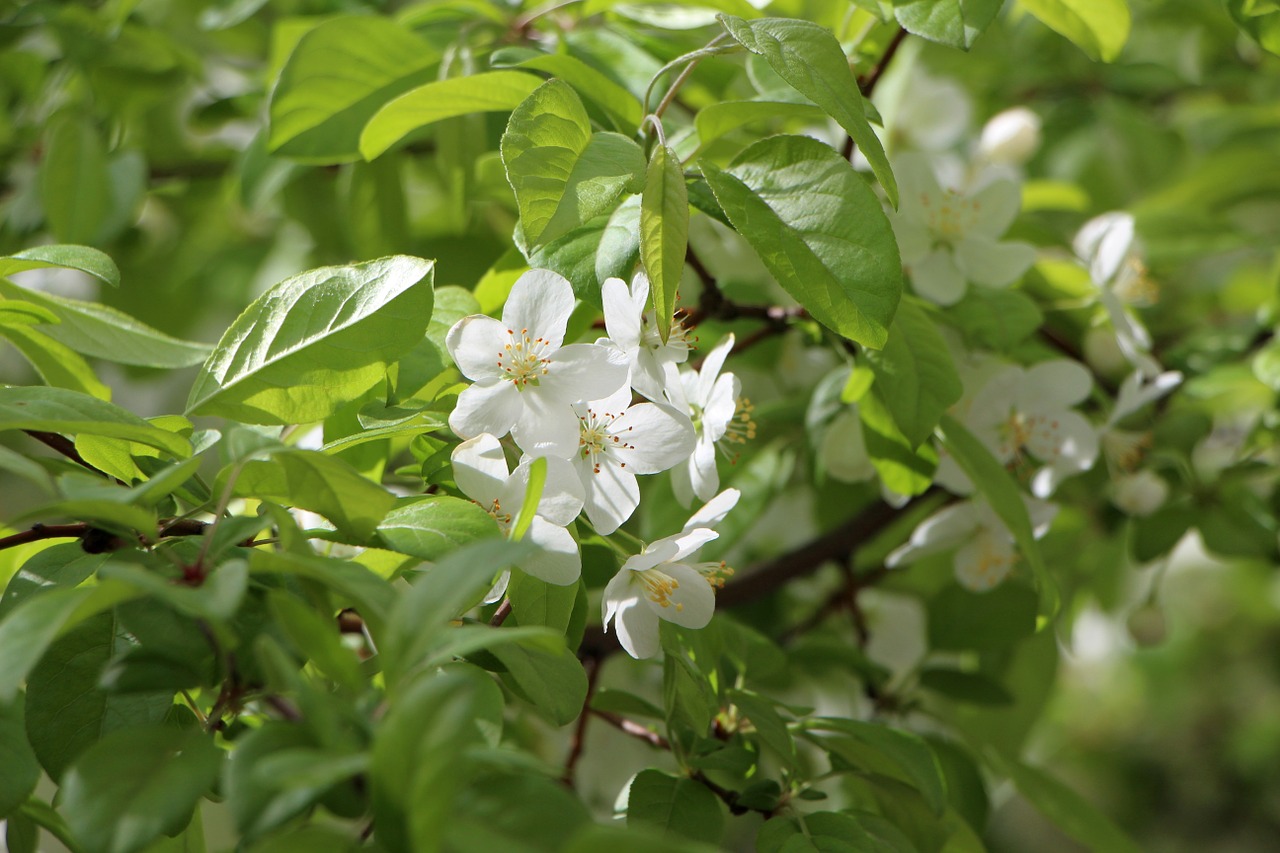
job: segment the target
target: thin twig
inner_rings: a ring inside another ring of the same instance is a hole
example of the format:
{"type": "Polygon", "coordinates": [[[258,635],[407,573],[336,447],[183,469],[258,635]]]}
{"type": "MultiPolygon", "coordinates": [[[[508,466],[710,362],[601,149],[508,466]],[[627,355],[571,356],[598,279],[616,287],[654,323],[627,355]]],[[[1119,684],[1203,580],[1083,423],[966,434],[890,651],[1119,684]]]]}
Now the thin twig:
{"type": "Polygon", "coordinates": [[[576,768],[584,750],[586,729],[591,715],[590,705],[593,698],[602,662],[594,658],[589,658],[583,661],[583,666],[587,676],[587,689],[582,708],[570,742],[570,748],[565,764],[561,782],[567,787],[573,790],[576,768]]]}
{"type": "Polygon", "coordinates": [[[27,435],[40,442],[69,460],[94,473],[113,480],[121,485],[128,485],[123,482],[107,474],[86,461],[77,450],[72,441],[57,433],[35,430],[23,430],[27,435]]]}
{"type": "MultiPolygon", "coordinates": [[[[900,27],[887,45],[880,59],[867,75],[863,76],[858,79],[859,88],[864,98],[870,98],[897,51],[908,34],[906,30],[900,27]]],[[[842,151],[843,158],[850,161],[854,152],[855,143],[852,137],[847,136],[842,151]]]]}
{"type": "Polygon", "coordinates": [[[506,597],[499,606],[491,618],[489,624],[493,627],[498,627],[502,625],[508,617],[512,611],[512,606],[510,597],[506,597]]]}
{"type": "Polygon", "coordinates": [[[590,713],[598,717],[623,732],[647,743],[654,748],[665,750],[671,750],[671,744],[666,738],[642,725],[612,712],[602,711],[591,709],[590,713]]]}

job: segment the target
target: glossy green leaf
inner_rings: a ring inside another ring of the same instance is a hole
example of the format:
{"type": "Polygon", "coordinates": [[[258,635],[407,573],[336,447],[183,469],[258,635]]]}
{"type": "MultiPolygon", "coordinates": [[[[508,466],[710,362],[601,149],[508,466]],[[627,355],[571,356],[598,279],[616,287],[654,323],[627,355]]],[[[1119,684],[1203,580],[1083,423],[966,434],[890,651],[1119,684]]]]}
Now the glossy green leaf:
{"type": "Polygon", "coordinates": [[[419,129],[444,119],[481,112],[506,112],[514,109],[540,85],[540,79],[534,75],[513,71],[492,71],[464,77],[457,77],[425,83],[401,94],[385,103],[369,120],[360,136],[359,145],[361,155],[368,161],[376,158],[419,129]]]}
{"type": "Polygon", "coordinates": [[[58,241],[74,244],[94,242],[102,231],[111,208],[111,190],[105,146],[98,130],[86,115],[68,111],[57,115],[49,125],[43,157],[40,167],[40,198],[49,225],[58,241]]]}
{"type": "Polygon", "coordinates": [[[207,357],[211,349],[208,345],[179,340],[156,330],[111,307],[24,289],[7,281],[0,281],[0,291],[6,298],[27,300],[51,312],[60,321],[57,325],[40,329],[44,334],[81,354],[122,364],[163,368],[178,368],[200,363],[207,357]]]}
{"type": "Polygon", "coordinates": [[[1109,817],[1079,794],[1042,770],[1019,762],[1011,762],[1007,769],[1019,791],[1040,811],[1073,838],[1093,850],[1120,853],[1135,853],[1142,849],[1131,839],[1109,817]]]}
{"type": "Polygon", "coordinates": [[[4,772],[0,774],[0,820],[9,817],[27,798],[34,790],[41,774],[40,766],[28,741],[24,715],[24,701],[21,696],[0,704],[0,766],[4,766],[4,772]]]}
{"type": "Polygon", "coordinates": [[[400,407],[390,407],[375,402],[364,407],[356,415],[361,428],[358,432],[327,442],[322,449],[325,453],[332,453],[372,441],[404,436],[421,435],[443,429],[447,422],[440,413],[418,408],[400,407]]]}
{"type": "Polygon", "coordinates": [[[655,147],[649,163],[642,199],[640,222],[640,254],[651,285],[651,296],[655,309],[659,334],[664,344],[669,336],[688,243],[689,223],[688,195],[681,163],[675,152],[663,145],[655,147]]]}
{"type": "Polygon", "coordinates": [[[1238,26],[1254,38],[1260,45],[1273,54],[1280,54],[1280,8],[1271,0],[1226,0],[1226,7],[1238,26]]]}
{"type": "Polygon", "coordinates": [[[794,136],[776,136],[751,145],[725,171],[704,160],[699,164],[719,203],[780,284],[821,323],[850,339],[874,349],[885,345],[902,290],[901,263],[892,230],[874,193],[839,154],[816,139],[794,136]]]}
{"type": "Polygon", "coordinates": [[[525,247],[531,248],[556,239],[595,218],[610,213],[622,197],[640,188],[644,167],[643,155],[637,143],[618,134],[606,132],[591,133],[590,121],[576,92],[566,83],[552,79],[538,88],[514,110],[501,141],[502,160],[517,202],[525,247]]]}
{"type": "Polygon", "coordinates": [[[1111,62],[1118,57],[1128,38],[1131,18],[1126,0],[1019,0],[1020,5],[1052,29],[1072,41],[1093,59],[1111,62]]]}
{"type": "Polygon", "coordinates": [[[598,307],[601,303],[600,283],[611,277],[629,278],[639,256],[641,197],[633,195],[624,200],[608,218],[600,217],[556,240],[535,249],[529,257],[530,267],[551,269],[569,280],[578,299],[598,307]]]}
{"type": "Polygon", "coordinates": [[[339,530],[361,541],[370,539],[397,501],[393,494],[365,477],[343,460],[318,451],[304,450],[286,450],[273,453],[269,459],[252,461],[244,465],[234,483],[234,494],[273,499],[323,515],[339,530]]]}
{"type": "Polygon", "coordinates": [[[352,161],[360,156],[361,134],[366,124],[389,100],[430,79],[440,54],[429,43],[388,18],[372,15],[335,17],[303,34],[282,70],[271,99],[269,147],[273,153],[306,162],[330,163],[352,161]]]}
{"type": "Polygon", "coordinates": [[[191,818],[196,803],[214,781],[220,768],[223,753],[214,745],[212,736],[198,729],[190,730],[168,727],[129,728],[112,733],[89,749],[70,769],[64,781],[62,802],[70,829],[88,853],[135,853],[161,836],[179,833],[191,818]]]}
{"type": "Polygon", "coordinates": [[[59,388],[1,387],[0,392],[0,430],[31,430],[70,434],[84,433],[126,439],[165,451],[176,457],[187,457],[192,449],[186,438],[152,425],[123,409],[85,394],[59,388]]]}
{"type": "Polygon", "coordinates": [[[830,31],[809,21],[780,18],[768,18],[749,21],[730,15],[721,15],[720,19],[731,36],[748,50],[763,57],[778,75],[834,118],[856,143],[866,158],[893,206],[897,206],[898,194],[897,185],[882,145],[867,120],[864,101],[841,45],[830,31]]]}
{"type": "Polygon", "coordinates": [[[565,726],[579,717],[586,701],[588,686],[586,673],[576,655],[566,647],[563,638],[556,636],[543,636],[516,644],[511,644],[493,648],[491,653],[504,665],[503,681],[515,692],[530,702],[536,711],[554,726],[565,726]]]}
{"type": "Polygon", "coordinates": [[[189,586],[173,583],[172,579],[158,571],[155,566],[125,561],[121,559],[104,566],[99,573],[99,577],[115,579],[136,589],[188,616],[214,621],[229,620],[239,607],[247,589],[248,567],[244,561],[237,559],[227,560],[212,568],[200,586],[189,586]]]}
{"type": "Polygon", "coordinates": [[[37,330],[23,326],[0,326],[0,337],[6,338],[28,361],[46,384],[75,391],[109,402],[112,391],[99,380],[85,360],[72,350],[48,336],[43,329],[37,330]]]}
{"type": "Polygon", "coordinates": [[[1040,594],[1040,615],[1045,616],[1055,613],[1059,605],[1059,595],[1056,582],[1049,573],[1035,537],[1029,515],[1020,490],[1010,474],[978,439],[950,415],[943,415],[938,429],[943,445],[969,477],[1013,535],[1022,556],[1032,568],[1040,594]]]}
{"type": "Polygon", "coordinates": [[[721,803],[714,793],[704,785],[692,779],[674,777],[650,768],[641,772],[633,779],[628,792],[627,809],[627,826],[641,826],[660,832],[665,836],[719,844],[724,830],[724,816],[721,803]]]}
{"type": "Polygon", "coordinates": [[[927,39],[954,47],[968,50],[996,16],[1002,5],[1003,0],[910,0],[894,3],[894,13],[901,26],[909,32],[927,39]]]}
{"type": "Polygon", "coordinates": [[[961,398],[964,388],[949,351],[930,314],[914,300],[905,299],[900,302],[889,332],[889,338],[882,350],[867,352],[868,360],[876,376],[876,387],[902,433],[914,449],[929,438],[943,413],[961,398]]]}
{"type": "Polygon", "coordinates": [[[571,55],[558,53],[538,56],[520,62],[517,67],[545,72],[564,81],[573,87],[577,93],[617,120],[619,130],[632,131],[638,127],[643,117],[640,101],[624,88],[597,70],[571,55]]]}
{"type": "Polygon", "coordinates": [[[806,721],[806,730],[839,733],[857,742],[858,746],[852,747],[838,740],[824,740],[823,744],[855,765],[906,783],[918,791],[935,814],[941,814],[946,807],[946,790],[940,767],[928,744],[915,734],[882,724],[842,718],[822,717],[806,721]]]}
{"type": "Polygon", "coordinates": [[[23,328],[48,324],[51,325],[59,323],[56,315],[44,308],[30,301],[24,300],[17,300],[0,301],[0,328],[9,327],[23,328]]]}
{"type": "Polygon", "coordinates": [[[356,265],[319,268],[281,281],[256,300],[229,328],[197,376],[188,400],[188,413],[220,415],[250,423],[276,424],[314,422],[328,417],[340,404],[355,399],[385,379],[388,364],[420,341],[431,315],[433,262],[407,256],[394,256],[356,265]]]}
{"type": "Polygon", "coordinates": [[[50,267],[72,269],[86,273],[115,288],[120,285],[120,273],[115,263],[108,255],[90,246],[57,244],[29,248],[4,257],[0,257],[0,277],[7,277],[19,272],[50,267]]]}
{"type": "Polygon", "coordinates": [[[58,779],[79,755],[111,731],[126,727],[159,722],[172,706],[173,692],[107,693],[99,685],[110,661],[132,645],[117,612],[98,614],[76,625],[51,645],[30,673],[25,702],[28,736],[41,764],[51,777],[58,779]]]}
{"type": "Polygon", "coordinates": [[[378,526],[378,535],[387,546],[393,550],[425,560],[437,560],[470,543],[497,536],[499,529],[492,517],[473,502],[448,496],[405,499],[389,512],[378,526]]]}
{"type": "Polygon", "coordinates": [[[512,615],[517,624],[527,626],[545,626],[563,634],[568,629],[578,595],[579,584],[565,586],[548,583],[521,572],[513,572],[507,590],[512,606],[512,615]]]}

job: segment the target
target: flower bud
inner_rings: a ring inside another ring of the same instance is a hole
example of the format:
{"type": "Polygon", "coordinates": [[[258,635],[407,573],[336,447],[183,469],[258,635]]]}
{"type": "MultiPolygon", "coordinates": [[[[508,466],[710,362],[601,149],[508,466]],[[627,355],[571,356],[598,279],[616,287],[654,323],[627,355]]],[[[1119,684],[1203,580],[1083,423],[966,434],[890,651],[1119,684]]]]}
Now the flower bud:
{"type": "Polygon", "coordinates": [[[1113,482],[1112,502],[1122,511],[1128,515],[1136,517],[1145,517],[1150,515],[1163,505],[1168,496],[1169,488],[1164,479],[1148,469],[1144,469],[1131,474],[1122,475],[1113,482]]]}
{"type": "Polygon", "coordinates": [[[1130,615],[1127,621],[1127,628],[1130,635],[1136,644],[1141,647],[1151,647],[1159,645],[1166,639],[1167,627],[1164,611],[1157,603],[1150,602],[1134,610],[1130,615]]]}
{"type": "Polygon", "coordinates": [[[1019,165],[1026,162],[1035,152],[1041,142],[1041,121],[1035,113],[1024,107],[1016,107],[1001,112],[987,122],[982,131],[979,144],[979,153],[991,162],[1012,165],[1019,165]]]}

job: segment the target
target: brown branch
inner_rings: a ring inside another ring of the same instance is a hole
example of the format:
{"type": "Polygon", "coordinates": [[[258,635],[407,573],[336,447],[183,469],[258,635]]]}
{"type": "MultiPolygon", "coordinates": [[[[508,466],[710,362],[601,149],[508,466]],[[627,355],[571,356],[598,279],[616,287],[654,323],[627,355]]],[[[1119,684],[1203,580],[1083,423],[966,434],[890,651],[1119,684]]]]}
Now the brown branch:
{"type": "Polygon", "coordinates": [[[84,523],[78,523],[58,525],[46,525],[37,523],[28,530],[9,535],[0,539],[0,550],[47,539],[64,538],[82,538],[90,527],[84,523]]]}
{"type": "MultiPolygon", "coordinates": [[[[61,538],[81,539],[87,551],[91,553],[100,553],[105,550],[113,550],[125,546],[125,542],[112,534],[94,527],[85,521],[58,525],[34,524],[30,529],[0,538],[0,550],[42,540],[61,538]]],[[[159,522],[158,538],[203,536],[210,523],[191,519],[173,519],[159,522]]],[[[237,543],[242,547],[249,547],[257,543],[250,539],[237,543]]]]}
{"type": "MultiPolygon", "coordinates": [[[[859,77],[857,83],[864,98],[870,98],[896,53],[908,34],[904,28],[900,28],[890,40],[876,65],[865,75],[859,77]]],[[[852,137],[848,136],[841,152],[845,160],[850,160],[854,154],[855,143],[852,137]]]]}
{"type": "MultiPolygon", "coordinates": [[[[106,477],[110,476],[98,469],[86,461],[76,449],[72,441],[57,433],[35,430],[23,430],[26,434],[73,462],[94,473],[106,477]]],[[[127,485],[119,481],[115,480],[122,485],[127,485]]]]}
{"type": "Polygon", "coordinates": [[[642,725],[612,712],[602,711],[591,709],[590,713],[598,717],[626,734],[641,740],[658,749],[671,750],[671,744],[666,738],[642,725]]]}
{"type": "Polygon", "coordinates": [[[587,678],[587,688],[582,709],[573,733],[562,776],[562,783],[572,791],[574,787],[576,767],[583,753],[587,725],[591,715],[590,705],[594,694],[602,662],[595,658],[587,658],[583,663],[587,678]]]}
{"type": "Polygon", "coordinates": [[[490,626],[497,627],[501,626],[506,621],[512,610],[511,598],[506,597],[495,611],[489,622],[490,626]]]}

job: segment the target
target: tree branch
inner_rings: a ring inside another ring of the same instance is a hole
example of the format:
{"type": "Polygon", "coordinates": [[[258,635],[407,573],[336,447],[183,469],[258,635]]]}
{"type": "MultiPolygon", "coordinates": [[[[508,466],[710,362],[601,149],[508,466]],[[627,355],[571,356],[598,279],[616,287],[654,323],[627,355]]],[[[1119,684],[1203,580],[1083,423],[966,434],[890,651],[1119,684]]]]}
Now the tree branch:
{"type": "MultiPolygon", "coordinates": [[[[897,51],[908,34],[904,28],[900,27],[888,43],[879,61],[867,74],[858,78],[858,86],[864,98],[870,98],[897,51]]],[[[846,160],[850,160],[854,152],[855,142],[851,136],[846,138],[842,153],[846,160]]]]}
{"type": "Polygon", "coordinates": [[[601,711],[592,709],[590,713],[598,717],[626,734],[641,740],[658,749],[671,750],[671,744],[666,738],[642,725],[611,712],[601,711]]]}
{"type": "Polygon", "coordinates": [[[583,663],[588,682],[582,709],[570,742],[570,749],[566,760],[562,777],[563,784],[572,790],[574,786],[576,767],[584,751],[586,728],[592,712],[590,706],[594,694],[602,662],[595,658],[588,658],[583,663]]]}

